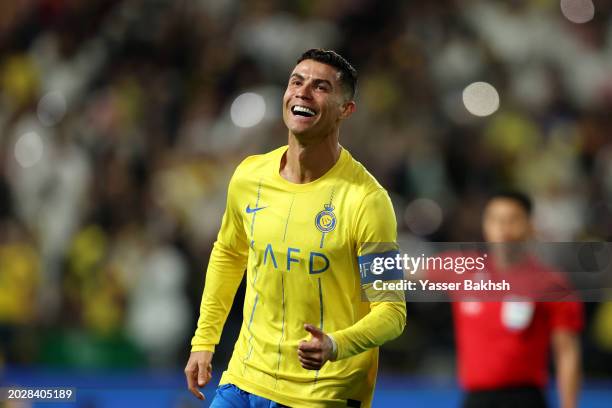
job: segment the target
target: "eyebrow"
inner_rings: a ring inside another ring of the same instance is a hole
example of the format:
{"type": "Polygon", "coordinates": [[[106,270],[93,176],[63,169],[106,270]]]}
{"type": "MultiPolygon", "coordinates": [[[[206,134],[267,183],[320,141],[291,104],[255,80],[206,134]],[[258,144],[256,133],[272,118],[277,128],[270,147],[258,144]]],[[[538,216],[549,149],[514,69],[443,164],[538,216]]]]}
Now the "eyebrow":
{"type": "MultiPolygon", "coordinates": [[[[329,80],[323,79],[314,79],[313,82],[318,85],[318,84],[322,83],[326,84],[332,89],[334,89],[333,85],[329,80]]],[[[298,73],[292,73],[289,78],[289,79],[296,78],[301,80],[305,80],[304,76],[298,73]]]]}

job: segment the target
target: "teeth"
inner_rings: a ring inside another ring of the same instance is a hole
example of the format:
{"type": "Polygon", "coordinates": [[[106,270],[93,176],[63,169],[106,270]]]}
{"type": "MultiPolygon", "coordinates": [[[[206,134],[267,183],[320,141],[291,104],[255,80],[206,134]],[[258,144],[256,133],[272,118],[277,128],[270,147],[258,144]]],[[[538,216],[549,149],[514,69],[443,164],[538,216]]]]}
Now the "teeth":
{"type": "Polygon", "coordinates": [[[312,109],[302,106],[297,105],[293,107],[292,111],[295,113],[297,112],[304,113],[310,116],[314,116],[316,114],[312,109]]]}

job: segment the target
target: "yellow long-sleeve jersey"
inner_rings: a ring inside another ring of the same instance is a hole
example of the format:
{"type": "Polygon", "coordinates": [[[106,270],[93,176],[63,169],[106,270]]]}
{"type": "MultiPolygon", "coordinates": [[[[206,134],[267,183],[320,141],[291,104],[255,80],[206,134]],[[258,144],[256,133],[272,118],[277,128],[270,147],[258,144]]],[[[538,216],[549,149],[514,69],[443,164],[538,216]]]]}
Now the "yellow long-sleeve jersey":
{"type": "Polygon", "coordinates": [[[294,184],[279,175],[280,160],[288,147],[284,146],[266,154],[248,157],[238,166],[229,184],[226,212],[209,261],[197,330],[192,340],[192,351],[214,351],[238,287],[246,269],[247,280],[242,327],[227,369],[223,374],[220,383],[231,383],[249,392],[292,407],[371,406],[378,362],[378,346],[398,336],[405,326],[406,310],[404,302],[362,302],[359,260],[361,243],[394,243],[396,239],[396,220],[389,196],[371,174],[343,148],[339,159],[327,173],[311,183],[294,184]],[[337,361],[328,362],[318,371],[306,370],[299,364],[297,350],[299,341],[310,337],[303,327],[304,323],[311,323],[332,336],[337,345],[337,361]]]}

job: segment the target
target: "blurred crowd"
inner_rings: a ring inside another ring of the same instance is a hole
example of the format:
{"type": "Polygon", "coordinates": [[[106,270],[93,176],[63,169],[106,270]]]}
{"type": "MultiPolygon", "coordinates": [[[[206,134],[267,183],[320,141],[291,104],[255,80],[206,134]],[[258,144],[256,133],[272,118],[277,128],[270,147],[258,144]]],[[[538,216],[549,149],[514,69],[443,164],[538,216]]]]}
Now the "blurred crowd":
{"type": "MultiPolygon", "coordinates": [[[[336,49],[355,65],[360,75],[356,114],[343,126],[340,142],[378,178],[392,195],[402,238],[441,241],[481,241],[480,218],[483,201],[491,191],[504,187],[521,188],[533,196],[538,237],[543,241],[611,240],[612,227],[612,0],[597,1],[594,19],[582,25],[567,21],[555,0],[485,0],[418,2],[357,0],[284,2],[279,0],[26,0],[0,2],[0,363],[98,367],[150,366],[174,368],[183,365],[195,325],[207,261],[224,209],[227,183],[235,166],[247,155],[265,152],[287,141],[279,105],[288,75],[302,51],[315,47],[336,49]],[[489,117],[478,117],[468,113],[461,98],[464,87],[479,80],[493,84],[500,96],[500,109],[489,117]],[[259,106],[251,106],[238,97],[247,92],[258,95],[259,106]]],[[[382,368],[423,374],[448,373],[452,366],[452,334],[448,304],[422,304],[409,306],[407,333],[388,346],[382,357],[382,368]]],[[[585,362],[589,375],[612,375],[612,306],[604,303],[588,305],[588,326],[585,335],[585,362]]],[[[234,334],[241,318],[238,307],[225,325],[234,334]]],[[[234,344],[227,334],[218,354],[227,355],[234,344]]]]}

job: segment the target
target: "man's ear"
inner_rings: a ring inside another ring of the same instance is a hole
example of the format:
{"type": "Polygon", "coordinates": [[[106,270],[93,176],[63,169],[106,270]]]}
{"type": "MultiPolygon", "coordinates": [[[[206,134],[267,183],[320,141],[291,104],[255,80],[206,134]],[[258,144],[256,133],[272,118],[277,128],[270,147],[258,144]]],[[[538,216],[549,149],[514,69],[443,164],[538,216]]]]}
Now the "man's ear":
{"type": "Polygon", "coordinates": [[[341,113],[340,118],[344,120],[351,116],[355,111],[356,109],[356,104],[354,100],[350,100],[346,102],[341,106],[341,113]]]}

